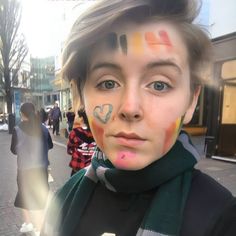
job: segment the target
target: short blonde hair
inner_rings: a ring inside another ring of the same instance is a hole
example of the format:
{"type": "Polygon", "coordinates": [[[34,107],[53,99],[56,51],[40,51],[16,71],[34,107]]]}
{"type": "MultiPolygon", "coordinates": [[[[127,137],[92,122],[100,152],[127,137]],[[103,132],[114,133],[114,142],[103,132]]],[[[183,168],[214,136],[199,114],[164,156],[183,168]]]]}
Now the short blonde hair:
{"type": "Polygon", "coordinates": [[[80,16],[74,24],[70,33],[63,52],[63,59],[62,76],[70,80],[75,79],[81,96],[84,83],[85,83],[88,64],[88,56],[93,45],[104,37],[108,33],[111,31],[112,25],[125,18],[127,18],[131,21],[142,22],[154,18],[162,20],[168,20],[177,26],[182,36],[188,51],[188,59],[190,68],[191,84],[193,89],[197,85],[202,83],[201,72],[203,67],[211,61],[212,48],[210,39],[204,30],[199,26],[193,23],[200,10],[201,2],[194,0],[110,0],[104,0],[99,2],[80,16]]]}

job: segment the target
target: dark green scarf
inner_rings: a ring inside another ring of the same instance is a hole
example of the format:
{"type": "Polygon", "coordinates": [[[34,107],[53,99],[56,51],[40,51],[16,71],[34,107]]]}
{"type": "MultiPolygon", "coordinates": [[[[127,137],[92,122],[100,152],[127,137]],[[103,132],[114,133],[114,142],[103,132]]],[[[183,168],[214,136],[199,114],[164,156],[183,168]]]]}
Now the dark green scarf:
{"type": "Polygon", "coordinates": [[[70,236],[76,228],[82,214],[88,202],[89,197],[92,195],[96,185],[99,182],[103,184],[110,190],[115,192],[130,193],[139,193],[155,188],[157,189],[150,206],[147,210],[139,229],[136,235],[145,236],[150,236],[179,235],[180,228],[182,223],[183,212],[188,194],[191,184],[192,170],[199,156],[185,132],[181,132],[175,144],[169,152],[159,160],[156,161],[142,170],[134,171],[128,171],[115,169],[100,150],[97,150],[92,160],[92,165],[86,170],[81,171],[71,178],[57,194],[53,200],[48,212],[44,229],[48,236],[70,236]]]}

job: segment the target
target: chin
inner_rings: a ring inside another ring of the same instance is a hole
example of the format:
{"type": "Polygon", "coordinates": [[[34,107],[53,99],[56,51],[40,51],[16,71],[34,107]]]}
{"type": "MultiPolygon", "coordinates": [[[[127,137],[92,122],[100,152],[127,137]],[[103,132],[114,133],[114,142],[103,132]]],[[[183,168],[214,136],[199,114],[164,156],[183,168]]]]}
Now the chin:
{"type": "Polygon", "coordinates": [[[117,169],[129,171],[137,171],[142,169],[146,167],[149,164],[143,164],[145,163],[139,164],[137,162],[135,163],[128,163],[124,161],[117,160],[112,163],[115,167],[117,169]]]}

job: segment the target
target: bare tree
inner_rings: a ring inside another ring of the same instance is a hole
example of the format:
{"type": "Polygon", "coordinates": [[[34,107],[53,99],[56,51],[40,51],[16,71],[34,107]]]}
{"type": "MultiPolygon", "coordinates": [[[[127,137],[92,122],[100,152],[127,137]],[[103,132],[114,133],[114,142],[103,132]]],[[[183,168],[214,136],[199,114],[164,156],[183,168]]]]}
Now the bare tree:
{"type": "Polygon", "coordinates": [[[18,72],[24,59],[28,53],[28,48],[24,36],[18,32],[21,20],[21,7],[20,3],[16,0],[0,0],[0,48],[1,52],[0,57],[0,87],[2,92],[5,96],[7,104],[7,111],[10,115],[12,112],[12,105],[13,99],[12,90],[12,86],[18,79],[18,72]]]}

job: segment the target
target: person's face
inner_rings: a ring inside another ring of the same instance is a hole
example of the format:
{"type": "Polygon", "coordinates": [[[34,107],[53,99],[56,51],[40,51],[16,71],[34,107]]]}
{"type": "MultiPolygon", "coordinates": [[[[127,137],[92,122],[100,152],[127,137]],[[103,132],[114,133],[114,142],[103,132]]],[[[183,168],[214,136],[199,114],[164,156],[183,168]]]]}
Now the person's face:
{"type": "Polygon", "coordinates": [[[161,157],[168,152],[175,142],[182,124],[190,121],[195,107],[199,91],[192,96],[190,89],[190,75],[187,57],[187,50],[178,32],[174,26],[169,23],[149,23],[139,25],[131,24],[126,24],[125,28],[117,28],[107,39],[95,46],[89,63],[88,76],[84,87],[83,94],[85,110],[88,117],[91,129],[97,144],[116,168],[128,170],[137,170],[145,167],[161,157]]]}

